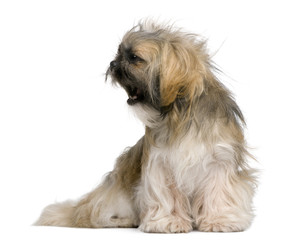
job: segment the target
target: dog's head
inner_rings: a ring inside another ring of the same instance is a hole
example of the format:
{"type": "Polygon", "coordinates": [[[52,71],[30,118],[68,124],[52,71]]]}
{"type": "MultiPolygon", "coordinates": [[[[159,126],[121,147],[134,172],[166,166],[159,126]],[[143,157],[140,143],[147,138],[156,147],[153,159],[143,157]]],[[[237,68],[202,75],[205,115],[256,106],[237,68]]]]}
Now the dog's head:
{"type": "Polygon", "coordinates": [[[162,115],[166,115],[174,110],[178,112],[188,111],[194,98],[202,93],[204,86],[203,80],[207,74],[208,56],[205,51],[205,45],[203,41],[199,41],[195,35],[187,34],[168,26],[158,26],[149,22],[145,22],[138,25],[126,33],[118,49],[118,53],[108,69],[107,74],[111,76],[112,81],[122,86],[126,91],[128,95],[127,103],[132,106],[136,106],[141,105],[157,111],[162,115]]]}

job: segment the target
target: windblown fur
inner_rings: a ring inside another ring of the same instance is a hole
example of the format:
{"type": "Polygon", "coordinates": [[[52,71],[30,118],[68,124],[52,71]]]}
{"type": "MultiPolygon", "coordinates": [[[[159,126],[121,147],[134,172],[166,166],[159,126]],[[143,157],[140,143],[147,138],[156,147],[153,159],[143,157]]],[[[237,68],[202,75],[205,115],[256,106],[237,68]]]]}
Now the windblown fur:
{"type": "Polygon", "coordinates": [[[242,231],[249,227],[253,218],[252,200],[256,183],[253,170],[248,166],[247,159],[251,157],[247,150],[243,129],[245,125],[243,115],[231,94],[215,77],[211,60],[205,48],[205,42],[200,40],[196,35],[185,33],[172,27],[156,25],[149,22],[143,22],[126,33],[119,47],[115,60],[111,62],[107,72],[107,77],[111,77],[112,81],[125,89],[129,97],[127,102],[146,126],[145,135],[132,147],[128,149],[118,158],[113,171],[106,176],[102,184],[76,202],[56,203],[45,208],[36,225],[100,228],[107,227],[139,227],[142,231],[171,233],[188,232],[194,228],[203,231],[242,231]]]}

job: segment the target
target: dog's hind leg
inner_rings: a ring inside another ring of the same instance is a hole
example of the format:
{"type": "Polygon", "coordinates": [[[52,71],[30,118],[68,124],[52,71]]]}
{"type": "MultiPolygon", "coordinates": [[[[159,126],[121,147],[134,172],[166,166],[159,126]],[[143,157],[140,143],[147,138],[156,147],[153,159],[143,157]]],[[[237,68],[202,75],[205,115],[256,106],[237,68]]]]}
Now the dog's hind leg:
{"type": "Polygon", "coordinates": [[[92,227],[96,228],[111,227],[134,227],[138,225],[137,215],[133,203],[132,199],[121,187],[117,181],[117,177],[113,175],[112,171],[106,178],[103,184],[100,186],[78,203],[77,208],[72,218],[75,225],[75,227],[92,227]]]}

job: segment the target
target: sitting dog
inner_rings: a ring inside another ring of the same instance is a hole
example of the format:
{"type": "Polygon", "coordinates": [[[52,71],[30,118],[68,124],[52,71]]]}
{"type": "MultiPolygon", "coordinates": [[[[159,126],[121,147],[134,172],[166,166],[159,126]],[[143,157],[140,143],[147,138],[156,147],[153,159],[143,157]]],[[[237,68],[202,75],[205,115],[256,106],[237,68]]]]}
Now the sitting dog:
{"type": "Polygon", "coordinates": [[[195,35],[183,32],[173,27],[157,25],[147,21],[140,23],[125,34],[114,59],[107,70],[107,78],[111,78],[112,82],[120,86],[127,92],[128,98],[127,103],[145,125],[145,135],[132,147],[128,149],[118,157],[114,170],[108,174],[99,186],[79,200],[53,204],[45,208],[36,225],[100,228],[109,227],[138,227],[145,232],[173,233],[190,232],[193,228],[201,231],[219,231],[225,232],[246,230],[250,225],[254,216],[252,200],[256,183],[255,171],[249,167],[247,160],[252,157],[248,152],[243,132],[245,124],[243,115],[230,92],[215,76],[215,68],[206,50],[206,44],[195,35]]]}

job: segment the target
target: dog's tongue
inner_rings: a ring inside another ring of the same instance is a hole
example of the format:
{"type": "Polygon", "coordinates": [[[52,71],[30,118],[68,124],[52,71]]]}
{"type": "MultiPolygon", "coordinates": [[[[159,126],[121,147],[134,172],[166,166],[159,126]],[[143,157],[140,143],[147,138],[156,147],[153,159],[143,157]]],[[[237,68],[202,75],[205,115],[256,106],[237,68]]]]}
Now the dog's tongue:
{"type": "Polygon", "coordinates": [[[142,93],[140,89],[136,88],[134,88],[129,96],[128,102],[131,106],[132,105],[139,101],[142,97],[142,93]]]}
{"type": "Polygon", "coordinates": [[[137,97],[141,95],[141,91],[137,88],[135,88],[132,92],[130,96],[128,97],[131,98],[132,100],[136,100],[139,98],[137,97]]]}
{"type": "Polygon", "coordinates": [[[139,97],[136,95],[132,96],[128,96],[131,98],[129,99],[135,100],[139,97]]]}
{"type": "Polygon", "coordinates": [[[139,96],[143,93],[138,89],[136,89],[136,93],[133,97],[132,95],[133,99],[137,99],[138,97],[139,96]]]}

